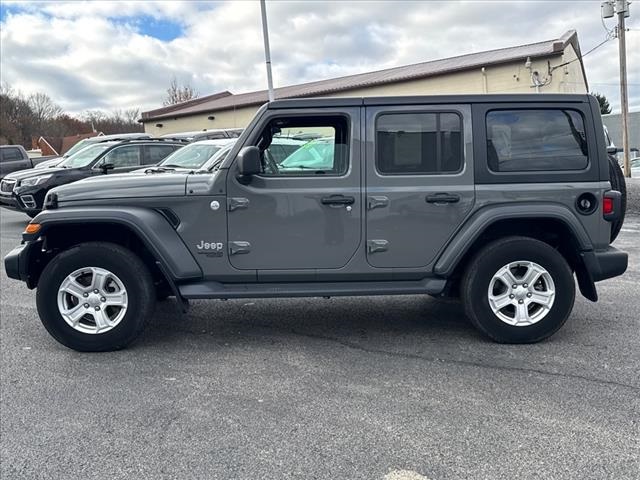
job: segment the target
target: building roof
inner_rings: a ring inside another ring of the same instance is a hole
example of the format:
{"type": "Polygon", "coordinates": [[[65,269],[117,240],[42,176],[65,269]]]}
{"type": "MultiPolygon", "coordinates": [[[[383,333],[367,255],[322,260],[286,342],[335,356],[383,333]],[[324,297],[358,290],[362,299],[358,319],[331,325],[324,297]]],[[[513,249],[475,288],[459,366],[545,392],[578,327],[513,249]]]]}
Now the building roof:
{"type": "MultiPolygon", "coordinates": [[[[570,30],[559,38],[525,45],[503,48],[403,66],[365,73],[289,86],[274,89],[274,97],[278,99],[309,97],[347,91],[353,89],[414,80],[477,68],[520,60],[561,55],[568,45],[572,45],[581,63],[581,54],[576,31],[570,30]]],[[[224,92],[194,100],[142,113],[141,123],[168,118],[173,118],[262,104],[268,101],[268,90],[252,92],[234,95],[224,92]]]]}

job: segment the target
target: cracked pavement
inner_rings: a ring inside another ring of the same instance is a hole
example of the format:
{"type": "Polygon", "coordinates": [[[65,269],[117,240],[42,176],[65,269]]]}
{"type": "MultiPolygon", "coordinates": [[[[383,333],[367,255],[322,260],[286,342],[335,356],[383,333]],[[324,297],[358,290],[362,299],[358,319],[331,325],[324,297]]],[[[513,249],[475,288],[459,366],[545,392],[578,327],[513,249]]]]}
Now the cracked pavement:
{"type": "MultiPolygon", "coordinates": [[[[600,302],[593,304],[579,296],[569,322],[550,340],[536,345],[508,346],[488,342],[470,326],[457,303],[418,296],[314,299],[194,301],[188,316],[180,316],[172,299],[159,305],[154,319],[139,343],[122,352],[84,355],[64,348],[51,339],[38,320],[33,291],[1,274],[0,478],[19,479],[173,479],[353,479],[424,478],[433,479],[638,479],[640,468],[640,303],[637,288],[640,278],[640,217],[629,217],[617,245],[631,254],[629,269],[625,276],[598,284],[600,302]]],[[[28,217],[0,210],[2,256],[17,244],[28,217]]]]}

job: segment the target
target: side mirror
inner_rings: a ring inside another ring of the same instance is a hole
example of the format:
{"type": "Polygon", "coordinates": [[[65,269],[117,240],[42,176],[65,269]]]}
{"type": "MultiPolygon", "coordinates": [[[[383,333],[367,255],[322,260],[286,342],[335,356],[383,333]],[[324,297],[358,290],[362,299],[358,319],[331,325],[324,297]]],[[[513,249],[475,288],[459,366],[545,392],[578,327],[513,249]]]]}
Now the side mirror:
{"type": "Polygon", "coordinates": [[[607,147],[607,153],[611,155],[615,155],[621,150],[613,146],[609,146],[611,147],[607,147]]]}
{"type": "Polygon", "coordinates": [[[112,170],[115,168],[113,163],[105,163],[101,165],[100,168],[101,169],[103,174],[107,174],[108,170],[112,170]]]}
{"type": "Polygon", "coordinates": [[[262,167],[259,148],[254,146],[248,146],[242,148],[238,154],[237,161],[240,177],[248,180],[250,176],[262,173],[262,167]]]}

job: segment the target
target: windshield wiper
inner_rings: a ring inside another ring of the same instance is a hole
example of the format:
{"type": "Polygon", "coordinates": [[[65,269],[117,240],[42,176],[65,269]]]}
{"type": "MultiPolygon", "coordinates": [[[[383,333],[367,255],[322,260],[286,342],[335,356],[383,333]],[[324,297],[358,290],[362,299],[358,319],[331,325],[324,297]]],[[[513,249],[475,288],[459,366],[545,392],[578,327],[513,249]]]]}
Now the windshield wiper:
{"type": "Polygon", "coordinates": [[[155,166],[157,167],[152,167],[148,168],[143,172],[146,173],[160,173],[164,172],[173,171],[176,169],[174,168],[167,168],[163,166],[155,166]]]}

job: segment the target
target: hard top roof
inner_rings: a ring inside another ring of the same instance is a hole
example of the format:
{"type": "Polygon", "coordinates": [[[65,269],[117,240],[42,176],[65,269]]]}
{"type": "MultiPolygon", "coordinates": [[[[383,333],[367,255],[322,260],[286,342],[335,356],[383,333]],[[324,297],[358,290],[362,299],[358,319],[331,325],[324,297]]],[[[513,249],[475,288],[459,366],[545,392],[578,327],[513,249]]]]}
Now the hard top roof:
{"type": "Polygon", "coordinates": [[[268,104],[269,109],[309,108],[314,107],[338,107],[361,106],[410,105],[489,103],[572,103],[589,101],[589,95],[585,94],[457,94],[455,95],[406,96],[364,97],[309,98],[276,100],[268,104]]]}

